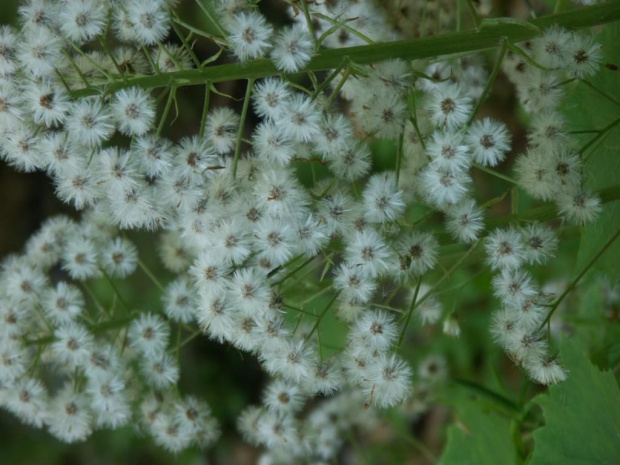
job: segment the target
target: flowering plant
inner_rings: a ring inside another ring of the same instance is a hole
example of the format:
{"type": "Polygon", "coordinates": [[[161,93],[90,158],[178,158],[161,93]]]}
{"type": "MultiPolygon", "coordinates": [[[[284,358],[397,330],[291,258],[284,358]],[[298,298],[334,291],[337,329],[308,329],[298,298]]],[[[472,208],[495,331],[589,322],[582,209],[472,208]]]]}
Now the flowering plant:
{"type": "MultiPolygon", "coordinates": [[[[558,405],[592,381],[590,402],[602,412],[620,408],[620,395],[611,375],[599,372],[584,354],[596,350],[600,367],[618,367],[618,280],[617,203],[620,193],[611,164],[618,147],[618,24],[607,24],[597,36],[591,28],[620,19],[620,3],[572,7],[558,0],[554,13],[532,19],[499,18],[489,1],[288,1],[286,19],[272,20],[268,6],[245,0],[198,0],[190,5],[174,0],[26,0],[20,4],[18,26],[0,28],[0,157],[17,172],[45,171],[70,213],[46,219],[21,252],[3,258],[0,273],[0,406],[34,428],[43,428],[63,443],[87,442],[94,431],[132,427],[169,453],[218,449],[234,433],[254,448],[262,463],[333,463],[346,456],[355,463],[374,453],[372,436],[386,428],[395,443],[415,445],[420,459],[434,462],[443,446],[425,445],[410,426],[428,417],[438,404],[450,405],[458,420],[439,420],[448,427],[444,463],[549,462],[554,455],[620,460],[618,448],[605,439],[601,450],[575,445],[590,426],[562,417],[558,405]],[[179,381],[216,352],[193,352],[202,339],[248,357],[263,373],[259,396],[246,393],[235,412],[221,408],[233,398],[218,386],[218,375],[235,370],[238,356],[218,365],[208,382],[187,387],[179,381]],[[500,87],[514,93],[514,110],[501,117],[488,111],[500,87]],[[545,425],[533,406],[542,390],[545,425]],[[583,320],[607,333],[595,338],[583,320]],[[498,372],[497,383],[482,371],[498,372]],[[193,7],[201,19],[187,20],[193,7]]],[[[604,417],[603,439],[619,429],[620,415],[604,417]]],[[[402,456],[387,453],[371,460],[402,462],[402,456]]]]}

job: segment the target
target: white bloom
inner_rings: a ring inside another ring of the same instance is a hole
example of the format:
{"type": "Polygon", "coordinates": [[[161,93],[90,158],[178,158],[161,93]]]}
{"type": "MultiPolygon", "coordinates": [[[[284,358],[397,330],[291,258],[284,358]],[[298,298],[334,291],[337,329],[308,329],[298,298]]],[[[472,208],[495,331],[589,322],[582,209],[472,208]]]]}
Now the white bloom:
{"type": "Polygon", "coordinates": [[[356,320],[348,335],[349,347],[356,354],[361,354],[377,352],[382,353],[387,352],[390,347],[396,342],[398,335],[398,328],[393,317],[385,311],[377,310],[373,311],[366,311],[356,320]]]}
{"type": "Polygon", "coordinates": [[[169,326],[167,322],[157,315],[150,313],[142,313],[139,318],[131,322],[128,333],[129,344],[147,357],[145,358],[154,358],[163,353],[168,344],[170,332],[169,326]]]}
{"type": "Polygon", "coordinates": [[[262,15],[254,10],[249,12],[242,12],[234,16],[227,26],[229,33],[228,39],[234,53],[241,61],[245,61],[257,58],[264,55],[271,48],[270,39],[273,32],[273,29],[262,15]]]}
{"type": "Polygon", "coordinates": [[[398,248],[401,258],[401,272],[405,275],[419,276],[425,273],[434,267],[436,263],[439,247],[439,243],[431,233],[423,232],[412,232],[399,241],[398,248]]]}
{"type": "Polygon", "coordinates": [[[376,283],[366,275],[358,272],[357,267],[349,265],[345,263],[340,265],[336,273],[334,280],[334,288],[341,291],[341,298],[347,301],[353,301],[360,304],[364,304],[370,300],[376,289],[376,283]]]}
{"type": "Polygon", "coordinates": [[[285,28],[275,37],[274,47],[271,53],[271,57],[277,68],[289,73],[298,71],[310,61],[314,46],[311,35],[299,24],[285,28]]]}
{"type": "Polygon", "coordinates": [[[25,97],[30,109],[33,113],[33,117],[35,124],[43,124],[48,127],[56,126],[63,123],[70,107],[70,99],[65,89],[45,79],[39,82],[33,82],[25,87],[25,97]]]}
{"type": "Polygon", "coordinates": [[[5,76],[13,74],[17,70],[18,66],[16,62],[16,56],[17,36],[11,27],[5,25],[0,27],[0,76],[5,76]]]}
{"type": "Polygon", "coordinates": [[[72,443],[84,441],[92,432],[92,415],[88,408],[88,401],[84,394],[78,394],[73,391],[73,382],[68,382],[62,390],[51,402],[49,408],[49,413],[46,417],[46,422],[48,426],[50,433],[59,439],[68,443],[72,443]]]}
{"type": "Polygon", "coordinates": [[[306,398],[299,386],[293,383],[279,380],[274,380],[266,388],[263,395],[263,402],[271,411],[284,414],[289,413],[295,413],[303,408],[306,398]]]}
{"type": "Polygon", "coordinates": [[[120,132],[128,136],[139,136],[143,135],[151,129],[155,115],[155,106],[154,102],[148,93],[143,89],[136,87],[131,87],[127,89],[122,89],[115,93],[111,107],[113,115],[120,132]]]}
{"type": "Polygon", "coordinates": [[[601,44],[597,42],[591,37],[580,34],[572,34],[567,49],[567,73],[569,77],[580,79],[586,78],[595,74],[600,67],[603,57],[601,50],[601,44]]]}
{"type": "Polygon", "coordinates": [[[138,257],[137,250],[133,243],[126,239],[122,238],[115,238],[104,247],[100,253],[99,259],[104,270],[113,277],[124,278],[133,273],[137,266],[138,257]]]}
{"type": "Polygon", "coordinates": [[[90,400],[90,407],[96,416],[95,423],[99,426],[106,426],[114,429],[126,425],[131,419],[131,408],[127,394],[125,382],[114,376],[110,376],[91,380],[87,388],[90,400]]]}
{"type": "Polygon", "coordinates": [[[254,110],[258,116],[265,117],[269,119],[279,119],[288,104],[291,94],[286,82],[277,78],[267,78],[260,81],[255,85],[252,98],[254,110]]]}
{"type": "Polygon", "coordinates": [[[345,256],[350,265],[358,268],[360,272],[372,278],[385,274],[393,266],[393,257],[390,251],[380,235],[373,230],[367,230],[360,232],[353,232],[349,238],[345,251],[345,256]]]}
{"type": "Polygon", "coordinates": [[[112,123],[112,117],[106,104],[105,106],[99,97],[88,97],[72,103],[72,107],[66,121],[65,127],[70,137],[80,143],[90,146],[100,145],[111,137],[114,131],[114,127],[112,123]]]}
{"type": "Polygon", "coordinates": [[[480,233],[484,228],[483,220],[484,216],[482,209],[476,205],[475,201],[471,199],[465,199],[460,202],[450,207],[446,213],[446,227],[450,234],[458,240],[468,243],[475,241],[479,237],[480,233]]]}
{"type": "Polygon", "coordinates": [[[545,264],[549,259],[553,257],[558,246],[558,239],[552,229],[539,223],[532,223],[521,230],[522,237],[524,245],[526,260],[531,264],[545,264]]]}
{"type": "Polygon", "coordinates": [[[68,241],[63,257],[63,267],[73,279],[80,280],[85,280],[93,277],[99,274],[98,266],[98,260],[99,252],[95,243],[88,239],[81,237],[77,237],[68,241]]]}
{"type": "Polygon", "coordinates": [[[18,46],[18,58],[27,72],[35,77],[49,76],[54,73],[55,68],[62,59],[62,43],[59,37],[53,32],[46,28],[38,28],[25,34],[25,40],[21,41],[18,46]]]}
{"type": "Polygon", "coordinates": [[[166,314],[171,320],[182,323],[189,323],[194,319],[196,311],[196,305],[194,291],[191,287],[188,278],[181,277],[167,285],[166,290],[162,298],[164,305],[164,310],[166,314]]]}
{"type": "Polygon", "coordinates": [[[64,324],[76,318],[84,310],[85,301],[80,289],[63,281],[57,284],[56,288],[51,288],[43,294],[42,303],[43,308],[47,316],[56,324],[64,324]]]}
{"type": "Polygon", "coordinates": [[[408,398],[412,391],[412,373],[411,369],[407,363],[395,354],[382,354],[376,362],[372,364],[369,370],[368,381],[364,389],[365,394],[372,404],[382,408],[392,407],[401,404],[408,398]]]}
{"type": "Polygon", "coordinates": [[[469,129],[466,138],[466,140],[471,150],[475,162],[484,166],[495,166],[506,158],[506,154],[510,149],[510,136],[506,126],[502,123],[489,118],[485,118],[480,121],[475,121],[469,129]]]}
{"type": "Polygon", "coordinates": [[[431,159],[431,163],[438,169],[448,172],[461,172],[467,170],[471,163],[468,146],[464,145],[463,136],[461,132],[442,131],[437,131],[433,132],[431,140],[427,144],[427,153],[431,159]]]}
{"type": "Polygon", "coordinates": [[[256,129],[253,135],[253,147],[257,155],[271,164],[282,166],[286,166],[294,155],[294,149],[293,142],[284,136],[282,129],[275,124],[270,122],[262,122],[256,129]]]}
{"type": "Polygon", "coordinates": [[[576,224],[581,225],[592,222],[601,211],[600,200],[597,195],[580,189],[561,195],[558,199],[558,205],[560,213],[570,221],[576,224]]]}
{"type": "Polygon", "coordinates": [[[405,211],[405,204],[402,199],[402,191],[397,189],[395,174],[391,172],[385,172],[374,175],[369,179],[366,187],[363,193],[363,199],[366,219],[372,223],[383,223],[397,219],[405,211]]]}
{"type": "Polygon", "coordinates": [[[444,127],[448,130],[454,130],[466,123],[470,116],[472,110],[471,99],[463,94],[458,85],[450,83],[444,83],[437,86],[435,91],[431,95],[426,107],[430,114],[431,121],[438,127],[444,127]]]}
{"type": "Polygon", "coordinates": [[[291,96],[282,113],[279,117],[275,119],[276,124],[281,127],[286,137],[299,142],[309,142],[319,133],[321,114],[320,110],[315,101],[313,101],[307,96],[301,93],[296,93],[291,96]]]}
{"type": "Polygon", "coordinates": [[[240,118],[231,108],[225,107],[212,109],[209,113],[206,124],[205,136],[214,148],[216,152],[221,155],[228,153],[234,149],[236,145],[239,122],[240,118]]]}
{"type": "Polygon", "coordinates": [[[508,229],[495,229],[486,239],[485,246],[487,254],[487,259],[493,270],[503,269],[506,270],[514,270],[520,267],[525,259],[525,253],[523,245],[523,239],[519,231],[515,229],[510,228],[508,229]]]}
{"type": "Polygon", "coordinates": [[[180,372],[178,365],[175,359],[166,353],[160,352],[147,357],[142,357],[140,365],[140,371],[145,378],[148,384],[154,388],[160,390],[168,388],[178,382],[180,372]]]}
{"type": "Polygon", "coordinates": [[[51,346],[54,353],[58,358],[61,363],[80,366],[85,365],[89,358],[94,347],[94,339],[87,329],[81,325],[73,322],[68,322],[56,330],[55,334],[56,340],[51,346]]]}
{"type": "Polygon", "coordinates": [[[530,274],[525,271],[513,271],[503,270],[501,274],[497,275],[492,282],[495,295],[502,300],[505,305],[518,308],[522,307],[528,300],[535,299],[538,294],[538,288],[532,281],[530,274]]]}
{"type": "Polygon", "coordinates": [[[97,0],[66,0],[60,10],[58,17],[60,28],[65,37],[78,44],[89,41],[102,33],[107,21],[108,11],[105,4],[97,0]]]}
{"type": "Polygon", "coordinates": [[[3,402],[3,406],[13,413],[22,421],[28,424],[39,428],[43,426],[44,420],[48,412],[48,403],[47,394],[43,385],[39,380],[23,377],[7,392],[7,397],[3,402]]]}
{"type": "Polygon", "coordinates": [[[422,185],[423,191],[431,202],[439,208],[447,208],[461,200],[467,192],[471,179],[467,173],[463,172],[452,172],[442,169],[431,164],[422,173],[422,185]]]}
{"type": "Polygon", "coordinates": [[[133,27],[132,30],[133,34],[132,39],[142,45],[152,45],[164,39],[168,33],[170,25],[170,18],[167,10],[168,6],[165,0],[131,0],[125,5],[126,17],[133,27]]]}
{"type": "Polygon", "coordinates": [[[529,360],[525,367],[528,374],[534,381],[544,385],[556,384],[565,380],[566,380],[567,376],[566,370],[559,365],[557,358],[535,358],[529,360]]]}

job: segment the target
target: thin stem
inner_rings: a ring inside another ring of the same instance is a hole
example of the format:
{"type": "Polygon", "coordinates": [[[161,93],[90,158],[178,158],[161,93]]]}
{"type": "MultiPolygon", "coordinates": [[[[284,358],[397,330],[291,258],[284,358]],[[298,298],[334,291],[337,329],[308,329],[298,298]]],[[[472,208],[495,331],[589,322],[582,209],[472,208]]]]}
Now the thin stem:
{"type": "Polygon", "coordinates": [[[405,321],[398,340],[397,348],[400,348],[410,321],[416,302],[418,296],[422,280],[420,276],[417,280],[415,289],[406,317],[405,321]]]}
{"type": "Polygon", "coordinates": [[[491,73],[483,91],[474,108],[470,117],[469,121],[467,122],[467,126],[471,125],[478,112],[483,104],[493,85],[501,68],[505,55],[507,48],[507,41],[502,39],[500,50],[491,73]]]}
{"type": "MultiPolygon", "coordinates": [[[[601,140],[608,136],[612,129],[620,123],[620,118],[618,118],[602,129],[600,130],[599,134],[592,139],[581,148],[578,153],[583,156],[586,151],[596,143],[601,140]]],[[[588,155],[583,157],[583,161],[587,161],[594,151],[593,149],[588,155]]]]}
{"type": "Polygon", "coordinates": [[[327,109],[338,94],[339,94],[342,88],[351,74],[351,70],[350,68],[345,70],[344,74],[342,75],[341,79],[328,98],[325,104],[325,106],[327,109]]]}
{"type": "Polygon", "coordinates": [[[318,316],[317,319],[312,328],[308,334],[305,339],[305,342],[309,341],[309,340],[312,335],[318,328],[323,318],[326,314],[329,309],[335,301],[340,293],[340,291],[337,291],[322,311],[318,316]]]}
{"type": "Polygon", "coordinates": [[[223,41],[226,42],[226,33],[215,16],[212,13],[202,2],[201,0],[196,0],[196,2],[205,14],[209,20],[217,28],[218,32],[222,37],[223,41]]]}
{"type": "Polygon", "coordinates": [[[472,0],[466,0],[466,3],[471,16],[474,22],[476,28],[477,30],[480,26],[481,21],[472,0]]]}
{"type": "Polygon", "coordinates": [[[620,101],[617,100],[617,99],[605,92],[595,86],[590,82],[586,80],[581,80],[580,82],[589,87],[593,90],[601,95],[618,106],[620,106],[620,101]]]}
{"type": "Polygon", "coordinates": [[[174,85],[170,90],[167,101],[158,126],[156,132],[157,136],[161,135],[164,126],[170,111],[172,104],[176,97],[177,88],[174,85]]]}
{"type": "Polygon", "coordinates": [[[586,273],[609,248],[620,235],[620,228],[605,244],[601,249],[590,261],[574,280],[569,285],[566,289],[553,304],[545,319],[540,325],[539,330],[543,328],[545,324],[549,323],[552,316],[566,296],[570,293],[577,284],[586,273]]]}
{"type": "Polygon", "coordinates": [[[290,305],[286,303],[282,303],[283,307],[300,313],[306,314],[311,316],[316,317],[316,314],[314,313],[295,306],[290,305]]]}
{"type": "Polygon", "coordinates": [[[395,172],[396,186],[400,185],[399,184],[399,177],[401,168],[402,160],[403,149],[404,137],[404,130],[400,134],[397,146],[396,160],[395,167],[395,172]]]}
{"type": "Polygon", "coordinates": [[[250,103],[251,94],[254,84],[254,79],[249,79],[247,84],[245,98],[242,111],[239,127],[234,157],[232,174],[234,179],[236,176],[238,162],[241,150],[242,138],[245,124],[250,103]]]}
{"type": "Polygon", "coordinates": [[[478,164],[473,163],[472,166],[479,170],[480,170],[496,177],[500,179],[502,179],[515,185],[519,185],[518,184],[517,180],[511,177],[498,172],[494,170],[478,164]]]}
{"type": "MultiPolygon", "coordinates": [[[[307,70],[314,72],[335,69],[345,56],[353,62],[361,65],[399,58],[410,60],[428,58],[464,52],[473,52],[498,47],[502,39],[516,43],[535,38],[542,34],[542,30],[555,24],[570,29],[590,27],[620,20],[620,2],[608,2],[582,8],[578,8],[556,15],[551,15],[530,20],[525,24],[507,24],[496,20],[487,24],[478,31],[470,31],[411,39],[335,49],[321,49],[306,66],[307,70]]],[[[106,80],[100,83],[101,88],[80,89],[73,92],[72,96],[77,98],[104,92],[112,93],[123,87],[138,86],[145,88],[165,87],[171,85],[182,86],[204,84],[209,80],[214,83],[242,79],[257,79],[281,74],[270,59],[263,58],[243,63],[235,63],[152,75],[131,77],[125,82],[118,80],[111,82],[106,80]]]]}
{"type": "Polygon", "coordinates": [[[309,11],[308,6],[306,0],[301,0],[301,8],[303,12],[306,22],[309,31],[311,35],[315,45],[315,50],[319,51],[320,45],[318,40],[314,29],[314,25],[311,17],[309,11]]]}
{"type": "Polygon", "coordinates": [[[205,95],[203,105],[202,115],[200,128],[199,133],[200,138],[204,137],[204,133],[206,125],[208,113],[210,101],[211,90],[210,88],[211,84],[207,83],[205,87],[205,95]]]}
{"type": "Polygon", "coordinates": [[[158,280],[155,276],[144,263],[140,260],[138,260],[138,265],[149,278],[162,293],[166,292],[164,287],[158,280]]]}
{"type": "MultiPolygon", "coordinates": [[[[351,27],[346,24],[346,20],[342,21],[335,19],[317,12],[313,13],[319,18],[331,23],[335,26],[339,26],[335,30],[339,28],[345,29],[348,32],[356,36],[368,44],[374,44],[375,42],[374,40],[357,30],[351,27]]],[[[321,36],[321,42],[328,36],[321,36]]]]}
{"type": "Polygon", "coordinates": [[[340,65],[335,69],[330,74],[316,89],[311,98],[314,101],[321,93],[340,73],[347,63],[347,59],[343,59],[340,65]]]}
{"type": "Polygon", "coordinates": [[[130,310],[129,306],[124,299],[116,286],[111,278],[105,271],[105,270],[101,269],[103,275],[110,285],[114,292],[117,297],[126,310],[130,310]]]}
{"type": "Polygon", "coordinates": [[[301,264],[285,275],[279,280],[274,285],[278,285],[282,283],[294,275],[313,261],[314,261],[315,257],[310,257],[305,261],[301,264]]]}

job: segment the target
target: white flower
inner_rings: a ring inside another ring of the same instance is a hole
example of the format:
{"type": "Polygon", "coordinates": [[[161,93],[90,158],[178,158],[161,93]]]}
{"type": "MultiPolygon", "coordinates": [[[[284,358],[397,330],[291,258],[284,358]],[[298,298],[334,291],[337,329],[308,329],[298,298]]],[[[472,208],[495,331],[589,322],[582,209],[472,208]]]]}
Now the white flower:
{"type": "Polygon", "coordinates": [[[99,258],[104,270],[113,277],[124,278],[133,273],[137,267],[138,255],[135,245],[127,239],[121,238],[115,238],[104,247],[100,253],[99,258]]]}
{"type": "Polygon", "coordinates": [[[48,403],[47,394],[42,383],[38,380],[27,377],[21,377],[12,388],[7,390],[7,394],[3,402],[3,406],[13,413],[22,421],[38,428],[42,427],[46,416],[48,413],[48,403]]]}
{"type": "Polygon", "coordinates": [[[99,274],[98,266],[98,258],[99,252],[94,242],[86,238],[81,237],[77,237],[68,241],[63,257],[63,267],[73,279],[80,280],[85,280],[93,277],[99,274]]]}
{"type": "Polygon", "coordinates": [[[397,189],[395,174],[392,172],[385,172],[374,175],[369,179],[363,194],[363,199],[366,219],[372,223],[383,223],[397,219],[404,211],[406,206],[402,199],[402,191],[397,189]]]}
{"type": "Polygon", "coordinates": [[[131,87],[127,89],[122,89],[115,93],[111,107],[113,115],[120,132],[128,136],[139,136],[143,135],[151,129],[155,113],[155,105],[149,94],[143,89],[136,87],[131,87]]]}
{"type": "Polygon", "coordinates": [[[435,266],[439,247],[439,243],[431,233],[423,232],[412,232],[399,241],[398,249],[401,256],[401,272],[405,275],[419,276],[427,272],[435,266]]]}
{"type": "Polygon", "coordinates": [[[437,86],[435,90],[431,95],[426,107],[430,114],[431,121],[438,127],[444,127],[448,130],[454,130],[466,123],[470,116],[472,110],[472,106],[469,97],[464,96],[458,85],[450,83],[444,83],[437,86]]]}
{"type": "Polygon", "coordinates": [[[164,302],[164,310],[166,314],[171,320],[182,323],[188,323],[193,320],[196,312],[194,290],[191,288],[188,277],[181,277],[167,285],[162,301],[164,302]]]}
{"type": "Polygon", "coordinates": [[[563,194],[558,199],[558,206],[560,213],[570,221],[576,224],[581,225],[591,222],[597,217],[601,210],[600,199],[594,194],[578,188],[577,190],[563,194]]]}
{"type": "Polygon", "coordinates": [[[65,37],[78,44],[89,41],[102,33],[107,21],[108,12],[107,5],[97,0],[66,0],[60,10],[58,17],[60,28],[65,37]]]}
{"type": "Polygon", "coordinates": [[[534,55],[538,63],[545,67],[552,68],[559,68],[567,65],[568,51],[568,45],[571,41],[573,34],[559,27],[556,26],[546,29],[543,36],[533,41],[534,55]]]}
{"type": "Polygon", "coordinates": [[[290,98],[281,115],[275,119],[276,124],[281,127],[286,137],[299,142],[310,142],[319,132],[321,113],[315,101],[313,101],[307,96],[301,93],[295,93],[290,98]]]}
{"type": "Polygon", "coordinates": [[[63,281],[57,284],[56,288],[50,288],[43,294],[42,303],[43,308],[47,316],[56,324],[65,324],[75,319],[84,309],[85,301],[80,289],[63,281]]]}
{"type": "Polygon", "coordinates": [[[552,229],[539,223],[532,223],[521,230],[521,233],[524,245],[526,260],[531,264],[545,264],[550,258],[554,257],[559,241],[552,229]]]}
{"type": "Polygon", "coordinates": [[[271,298],[270,290],[265,278],[254,268],[242,268],[235,271],[228,287],[228,294],[231,301],[238,309],[248,315],[261,315],[265,313],[269,307],[270,298],[271,298]]]}
{"type": "Polygon", "coordinates": [[[88,408],[88,401],[85,395],[73,392],[73,382],[68,382],[59,394],[50,402],[49,411],[46,420],[50,433],[59,439],[68,443],[72,443],[84,441],[92,432],[92,416],[88,408]]]}
{"type": "Polygon", "coordinates": [[[55,68],[62,59],[62,43],[59,37],[53,32],[46,28],[37,28],[24,35],[25,40],[19,41],[17,57],[27,72],[35,77],[39,77],[48,76],[54,73],[55,68]]]}
{"type": "Polygon", "coordinates": [[[544,385],[556,384],[565,380],[566,380],[567,376],[566,370],[559,365],[557,358],[535,358],[529,360],[525,367],[528,374],[534,381],[544,385]]]}
{"type": "Polygon", "coordinates": [[[96,416],[95,422],[97,426],[106,426],[114,429],[126,425],[131,419],[132,415],[129,399],[126,393],[126,383],[114,375],[106,377],[98,378],[94,380],[90,380],[87,390],[90,401],[90,407],[96,416]]]}
{"type": "Polygon", "coordinates": [[[2,25],[4,26],[0,26],[0,76],[7,76],[12,74],[17,70],[18,66],[16,59],[17,36],[10,26],[2,25]]]}
{"type": "Polygon", "coordinates": [[[137,157],[139,165],[146,173],[146,175],[153,178],[158,177],[169,171],[172,165],[172,146],[169,140],[152,135],[146,135],[141,137],[136,138],[132,147],[131,153],[137,157]]]}
{"type": "Polygon", "coordinates": [[[294,155],[294,149],[293,142],[284,136],[282,129],[275,124],[270,122],[262,122],[255,130],[252,141],[254,150],[258,156],[271,164],[282,166],[286,166],[294,155]]]}
{"type": "Polygon", "coordinates": [[[393,257],[390,251],[380,235],[373,230],[365,230],[361,232],[353,232],[349,238],[345,251],[345,256],[350,265],[358,268],[361,273],[366,275],[371,278],[374,278],[384,274],[393,266],[393,257]]]}
{"type": "Polygon", "coordinates": [[[464,145],[463,136],[461,132],[439,131],[435,131],[432,135],[431,139],[427,144],[427,153],[431,159],[431,164],[438,169],[448,172],[461,172],[467,170],[471,163],[468,146],[464,145]]]}
{"type": "Polygon", "coordinates": [[[206,125],[205,135],[207,139],[212,145],[217,153],[221,155],[228,153],[234,149],[236,145],[239,122],[239,117],[231,108],[225,107],[210,110],[207,120],[206,125]]]}
{"type": "Polygon", "coordinates": [[[157,315],[150,313],[142,313],[139,318],[131,322],[128,333],[129,344],[147,357],[145,358],[156,358],[164,351],[168,344],[170,332],[170,328],[166,321],[157,315]]]}
{"type": "Polygon", "coordinates": [[[347,301],[353,301],[360,304],[364,304],[370,300],[377,287],[375,282],[364,274],[358,272],[357,267],[345,263],[340,265],[336,273],[334,280],[334,288],[342,291],[340,297],[347,301]]]}
{"type": "Polygon", "coordinates": [[[503,270],[500,274],[495,277],[492,282],[495,295],[502,300],[505,305],[515,308],[520,308],[528,301],[537,297],[538,293],[538,288],[532,281],[531,275],[525,271],[515,271],[503,270]]]}
{"type": "Polygon", "coordinates": [[[245,61],[257,58],[265,55],[267,51],[271,48],[270,39],[274,29],[269,25],[264,17],[259,13],[255,11],[242,12],[234,16],[227,26],[229,33],[228,39],[234,53],[241,61],[245,61]]]}
{"type": "Polygon", "coordinates": [[[255,85],[252,97],[254,110],[258,116],[264,117],[270,119],[279,119],[283,113],[291,96],[291,93],[286,82],[277,78],[267,78],[260,81],[255,85]]]}
{"type": "Polygon", "coordinates": [[[66,121],[65,127],[70,137],[80,143],[90,146],[100,145],[111,137],[114,131],[114,127],[112,123],[112,117],[106,105],[104,105],[101,99],[97,97],[88,97],[72,103],[72,107],[66,121]]]}
{"type": "Polygon", "coordinates": [[[484,228],[483,220],[484,216],[482,209],[476,205],[475,201],[471,199],[465,199],[460,202],[450,207],[446,213],[446,227],[450,234],[458,240],[468,243],[475,241],[479,237],[480,233],[484,228]]]}
{"type": "Polygon", "coordinates": [[[219,342],[232,341],[235,329],[235,319],[228,294],[224,289],[219,289],[207,294],[201,294],[197,307],[197,311],[198,321],[203,332],[205,332],[212,338],[219,342]]]}
{"type": "Polygon", "coordinates": [[[266,388],[263,395],[263,401],[269,410],[277,413],[288,414],[295,413],[303,408],[306,398],[299,386],[290,382],[279,380],[274,380],[266,388]]]}
{"type": "Polygon", "coordinates": [[[180,372],[178,365],[175,359],[166,353],[160,352],[147,357],[143,357],[140,362],[140,371],[149,385],[156,389],[161,390],[168,388],[178,382],[180,372]]]}
{"type": "Polygon", "coordinates": [[[506,126],[502,123],[489,118],[485,118],[480,121],[475,121],[469,129],[466,138],[466,140],[472,152],[473,158],[476,163],[485,166],[495,166],[506,158],[506,154],[510,149],[510,136],[506,126]]]}
{"type": "Polygon", "coordinates": [[[368,146],[364,143],[351,141],[351,143],[327,157],[328,164],[331,171],[339,178],[349,181],[357,180],[365,176],[370,171],[371,165],[371,152],[368,146]]]}
{"type": "Polygon", "coordinates": [[[580,34],[572,34],[567,49],[567,72],[568,76],[577,79],[583,79],[594,75],[600,67],[603,57],[601,50],[601,44],[597,42],[591,37],[580,34]]]}
{"type": "Polygon", "coordinates": [[[167,11],[168,7],[166,0],[131,0],[124,6],[127,14],[126,18],[132,25],[132,40],[142,45],[152,45],[164,39],[168,33],[170,25],[170,18],[167,11]]]}
{"type": "Polygon", "coordinates": [[[423,191],[431,203],[435,204],[439,208],[447,208],[461,200],[467,192],[471,179],[466,172],[453,172],[445,170],[431,164],[422,173],[422,185],[423,191]]]}
{"type": "Polygon", "coordinates": [[[376,352],[385,353],[396,341],[399,333],[395,320],[391,315],[384,311],[378,310],[365,312],[356,320],[349,333],[348,337],[350,348],[354,354],[364,354],[376,352]]]}
{"type": "Polygon", "coordinates": [[[271,53],[271,57],[278,69],[291,73],[299,70],[309,62],[313,51],[314,46],[311,35],[300,24],[296,24],[291,27],[284,28],[276,37],[274,43],[274,47],[271,53]]]}
{"type": "Polygon", "coordinates": [[[25,97],[28,102],[30,110],[33,112],[33,117],[35,124],[43,124],[48,127],[57,126],[63,123],[70,107],[70,100],[68,95],[64,89],[49,80],[44,79],[39,82],[33,82],[25,87],[25,97]]]}
{"type": "Polygon", "coordinates": [[[364,388],[364,393],[371,403],[381,408],[393,407],[402,403],[408,398],[412,391],[412,373],[411,369],[407,363],[395,354],[382,354],[375,363],[372,364],[369,370],[368,380],[364,388]]]}
{"type": "Polygon", "coordinates": [[[486,239],[485,246],[487,254],[487,259],[493,270],[503,269],[504,270],[514,270],[520,267],[525,259],[525,253],[523,245],[523,239],[519,231],[515,229],[510,228],[508,229],[495,229],[486,239]]]}
{"type": "Polygon", "coordinates": [[[87,329],[78,323],[68,322],[57,329],[55,333],[56,341],[50,346],[58,359],[62,363],[79,366],[85,365],[90,356],[94,346],[94,339],[87,329]]]}
{"type": "Polygon", "coordinates": [[[265,260],[268,264],[268,268],[274,268],[284,264],[291,259],[297,247],[295,233],[295,231],[291,225],[284,221],[280,220],[273,220],[269,218],[265,218],[257,223],[254,231],[255,235],[254,245],[258,252],[258,256],[259,260],[265,260]]]}

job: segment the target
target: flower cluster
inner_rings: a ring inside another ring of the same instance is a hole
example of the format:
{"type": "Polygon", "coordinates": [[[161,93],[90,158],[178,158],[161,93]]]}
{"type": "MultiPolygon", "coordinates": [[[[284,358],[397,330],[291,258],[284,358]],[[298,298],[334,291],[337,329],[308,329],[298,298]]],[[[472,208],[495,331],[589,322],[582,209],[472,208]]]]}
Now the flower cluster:
{"type": "MultiPolygon", "coordinates": [[[[476,58],[412,62],[398,59],[334,70],[312,91],[278,76],[249,81],[242,115],[227,107],[208,108],[197,134],[170,141],[162,134],[177,88],[167,89],[168,105],[158,120],[157,101],[148,89],[130,85],[132,78],[188,70],[201,63],[183,36],[183,46],[163,43],[170,31],[172,1],[28,0],[20,9],[21,29],[0,29],[0,156],[19,171],[45,171],[53,181],[58,197],[82,213],[79,221],[60,216],[46,222],[27,244],[24,253],[2,261],[0,292],[0,404],[23,420],[69,443],[86,439],[94,429],[137,425],[173,453],[193,445],[207,447],[218,439],[219,427],[204,400],[178,393],[180,341],[171,341],[171,332],[197,328],[212,340],[254,355],[271,378],[260,405],[245,409],[237,423],[248,442],[266,447],[272,461],[334,459],[349,428],[367,429],[378,421],[378,409],[399,406],[407,413],[420,413],[431,390],[447,376],[446,360],[435,355],[420,362],[416,373],[399,348],[413,337],[409,322],[413,313],[421,326],[442,324],[445,336],[460,335],[458,311],[445,312],[435,293],[450,273],[435,279],[445,236],[473,250],[484,237],[495,291],[504,308],[494,316],[492,332],[505,351],[537,382],[547,384],[565,379],[565,373],[548,353],[540,332],[547,301],[523,266],[543,264],[554,255],[559,242],[551,227],[538,223],[485,232],[484,215],[470,172],[476,169],[493,173],[511,151],[511,135],[505,124],[493,118],[476,119],[476,111],[487,96],[485,62],[476,58]],[[144,266],[125,230],[157,231],[161,263],[176,277],[162,288],[161,308],[137,309],[126,303],[114,285],[144,266]],[[335,316],[347,326],[346,345],[327,356],[321,335],[325,315],[335,316]],[[370,140],[392,140],[398,150],[396,170],[374,170],[370,140]],[[85,298],[89,281],[100,278],[110,281],[118,300],[111,309],[85,298]],[[442,215],[446,233],[411,220],[411,206],[442,215]],[[313,183],[302,183],[295,166],[310,166],[313,183]],[[245,137],[248,107],[258,120],[249,137],[245,137]],[[122,45],[110,50],[103,35],[109,30],[122,45]],[[80,46],[100,40],[102,50],[85,52],[80,46]],[[43,367],[52,367],[54,384],[43,379],[43,367]],[[393,289],[389,299],[379,289],[393,289]]],[[[519,185],[536,199],[557,201],[562,216],[582,224],[595,218],[599,199],[584,189],[581,165],[557,108],[561,98],[560,71],[577,80],[594,72],[601,57],[592,39],[555,28],[523,47],[531,56],[510,55],[502,66],[518,87],[523,106],[533,113],[529,151],[516,161],[519,185]]],[[[267,56],[284,74],[303,70],[320,47],[342,47],[395,39],[398,33],[371,0],[331,2],[290,10],[294,23],[277,31],[255,7],[240,0],[220,1],[217,42],[242,63],[267,56]]]]}

